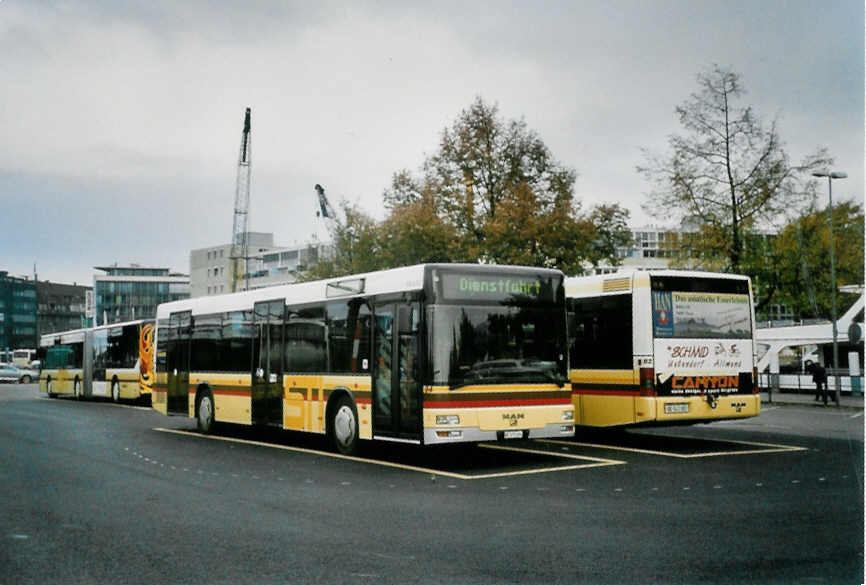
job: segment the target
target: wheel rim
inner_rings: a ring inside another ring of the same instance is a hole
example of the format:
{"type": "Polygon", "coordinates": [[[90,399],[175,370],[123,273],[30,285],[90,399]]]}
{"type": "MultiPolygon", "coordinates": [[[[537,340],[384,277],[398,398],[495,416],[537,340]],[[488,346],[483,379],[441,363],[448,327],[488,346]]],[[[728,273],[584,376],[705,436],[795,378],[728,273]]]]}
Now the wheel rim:
{"type": "Polygon", "coordinates": [[[355,416],[351,408],[347,405],[342,405],[338,410],[334,419],[334,432],[337,442],[344,447],[350,445],[354,439],[356,426],[355,416]]]}
{"type": "Polygon", "coordinates": [[[199,421],[202,427],[207,428],[209,425],[212,415],[212,406],[211,401],[209,396],[205,396],[201,398],[199,406],[199,421]]]}

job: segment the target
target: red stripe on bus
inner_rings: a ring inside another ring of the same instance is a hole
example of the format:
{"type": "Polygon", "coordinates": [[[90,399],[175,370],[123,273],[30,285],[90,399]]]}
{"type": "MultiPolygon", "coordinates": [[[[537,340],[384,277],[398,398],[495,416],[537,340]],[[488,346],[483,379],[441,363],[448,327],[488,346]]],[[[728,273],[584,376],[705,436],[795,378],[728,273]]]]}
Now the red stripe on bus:
{"type": "Polygon", "coordinates": [[[605,396],[640,396],[640,392],[638,391],[615,390],[599,389],[594,389],[590,390],[586,389],[576,389],[572,391],[572,395],[582,395],[605,396]]]}
{"type": "MultiPolygon", "coordinates": [[[[247,396],[251,396],[251,392],[249,389],[243,390],[234,390],[215,388],[211,387],[211,390],[214,394],[219,395],[247,396]]],[[[188,394],[196,394],[197,388],[190,387],[188,394]]]]}
{"type": "Polygon", "coordinates": [[[548,405],[572,405],[571,398],[563,399],[523,399],[518,402],[514,401],[492,400],[476,400],[454,401],[424,401],[424,408],[458,408],[481,407],[511,407],[516,408],[525,406],[548,405]]]}

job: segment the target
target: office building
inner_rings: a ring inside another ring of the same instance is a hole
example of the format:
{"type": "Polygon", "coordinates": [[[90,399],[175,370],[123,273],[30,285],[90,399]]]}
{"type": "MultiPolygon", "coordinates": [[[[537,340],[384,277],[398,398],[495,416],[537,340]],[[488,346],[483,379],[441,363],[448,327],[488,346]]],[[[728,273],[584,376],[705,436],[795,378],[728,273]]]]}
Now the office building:
{"type": "Polygon", "coordinates": [[[34,349],[38,346],[37,331],[37,298],[35,281],[25,278],[9,276],[7,271],[0,271],[0,349],[34,349]]]}
{"type": "Polygon", "coordinates": [[[167,268],[145,267],[135,264],[125,266],[110,266],[94,267],[105,274],[95,274],[93,290],[95,304],[94,313],[95,325],[108,324],[146,318],[155,318],[157,304],[190,297],[190,278],[187,274],[173,273],[167,268]]]}
{"type": "Polygon", "coordinates": [[[92,316],[88,316],[88,306],[92,309],[93,297],[93,287],[83,285],[58,283],[47,281],[36,281],[37,305],[37,336],[57,332],[81,328],[92,325],[92,316]]]}
{"type": "MultiPolygon", "coordinates": [[[[248,232],[248,258],[237,290],[252,289],[296,282],[298,271],[317,261],[328,249],[327,245],[317,242],[289,247],[274,246],[273,233],[248,232]]],[[[190,254],[190,293],[192,297],[226,294],[232,292],[231,255],[232,244],[228,243],[192,250],[190,254]]]]}

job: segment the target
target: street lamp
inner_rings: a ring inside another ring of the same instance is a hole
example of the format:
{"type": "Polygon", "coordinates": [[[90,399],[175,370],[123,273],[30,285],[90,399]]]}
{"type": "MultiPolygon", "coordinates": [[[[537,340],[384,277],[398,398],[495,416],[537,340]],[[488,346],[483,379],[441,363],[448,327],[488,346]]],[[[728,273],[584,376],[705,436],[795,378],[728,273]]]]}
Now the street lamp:
{"type": "Polygon", "coordinates": [[[821,178],[826,177],[828,181],[829,207],[829,228],[830,250],[831,276],[831,300],[832,322],[833,344],[833,362],[835,385],[835,399],[838,406],[840,403],[840,382],[838,370],[838,342],[836,292],[834,249],[833,224],[832,179],[842,179],[847,178],[847,172],[832,171],[834,172],[825,171],[823,172],[813,172],[811,176],[821,178]]]}

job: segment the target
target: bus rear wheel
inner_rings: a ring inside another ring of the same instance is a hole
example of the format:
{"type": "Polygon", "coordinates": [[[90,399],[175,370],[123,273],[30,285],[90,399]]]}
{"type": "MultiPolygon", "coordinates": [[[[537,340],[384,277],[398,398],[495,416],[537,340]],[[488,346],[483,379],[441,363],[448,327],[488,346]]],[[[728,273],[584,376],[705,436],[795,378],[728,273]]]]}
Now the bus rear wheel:
{"type": "Polygon", "coordinates": [[[48,377],[46,384],[46,388],[48,397],[50,398],[54,398],[58,395],[52,391],[52,380],[48,377]]]}
{"type": "Polygon", "coordinates": [[[81,394],[81,389],[79,380],[76,378],[74,381],[73,393],[75,399],[80,400],[83,398],[81,394]]]}
{"type": "Polygon", "coordinates": [[[112,388],[111,393],[112,399],[114,403],[118,403],[120,399],[119,392],[119,384],[117,380],[112,381],[112,388]]]}
{"type": "Polygon", "coordinates": [[[345,455],[350,455],[357,452],[359,440],[358,418],[356,409],[351,399],[343,394],[337,401],[332,411],[328,424],[328,434],[331,443],[338,452],[345,455]]]}
{"type": "Polygon", "coordinates": [[[210,391],[205,391],[200,394],[197,402],[196,411],[197,429],[204,434],[209,434],[214,429],[214,413],[215,409],[212,395],[210,391]]]}

